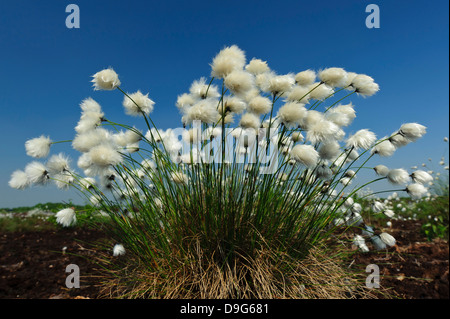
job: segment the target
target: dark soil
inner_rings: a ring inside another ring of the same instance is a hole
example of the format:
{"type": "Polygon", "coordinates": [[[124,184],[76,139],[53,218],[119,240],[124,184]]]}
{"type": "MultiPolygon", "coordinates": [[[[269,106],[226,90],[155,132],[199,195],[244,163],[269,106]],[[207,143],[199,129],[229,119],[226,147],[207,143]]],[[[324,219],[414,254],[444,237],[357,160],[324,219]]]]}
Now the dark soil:
{"type": "MultiPolygon", "coordinates": [[[[0,233],[0,299],[48,299],[99,298],[100,287],[95,277],[99,268],[93,261],[94,251],[90,249],[92,243],[101,239],[104,235],[97,230],[76,228],[51,230],[0,233]],[[66,288],[66,278],[70,273],[66,273],[66,267],[70,264],[75,264],[79,266],[81,288],[66,288]],[[66,247],[64,254],[62,248],[66,247]]],[[[370,264],[378,264],[380,271],[380,284],[388,294],[380,294],[380,298],[426,299],[449,299],[449,247],[447,241],[439,240],[428,242],[420,233],[420,222],[414,221],[393,221],[393,227],[387,231],[397,239],[397,245],[384,252],[356,253],[353,257],[352,268],[357,270],[366,275],[365,267],[370,264]]]]}
{"type": "Polygon", "coordinates": [[[427,240],[420,232],[421,224],[419,221],[410,220],[406,221],[392,220],[392,228],[385,230],[396,238],[396,245],[383,252],[372,251],[367,253],[358,253],[353,256],[355,267],[363,272],[365,271],[365,267],[370,264],[375,264],[379,267],[380,275],[380,286],[385,289],[380,289],[389,295],[380,294],[380,298],[423,299],[449,299],[449,248],[448,241],[437,239],[431,242],[427,240]]]}
{"type": "Polygon", "coordinates": [[[63,229],[0,233],[0,298],[41,299],[96,298],[100,289],[91,275],[96,273],[97,266],[92,260],[93,253],[91,244],[103,237],[103,233],[93,230],[78,228],[74,229],[63,229]],[[75,264],[79,267],[80,281],[80,288],[66,288],[66,277],[72,274],[73,270],[66,271],[66,267],[71,264],[75,264]]]}

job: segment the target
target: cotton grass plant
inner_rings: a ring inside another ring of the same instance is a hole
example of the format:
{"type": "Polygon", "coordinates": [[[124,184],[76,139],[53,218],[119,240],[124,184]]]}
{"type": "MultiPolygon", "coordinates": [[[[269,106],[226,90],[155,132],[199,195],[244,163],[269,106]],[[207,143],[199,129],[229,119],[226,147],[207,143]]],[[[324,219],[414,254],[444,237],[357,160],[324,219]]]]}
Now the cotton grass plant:
{"type": "MultiPolygon", "coordinates": [[[[335,297],[348,296],[348,279],[334,267],[325,267],[330,261],[323,252],[324,244],[336,230],[358,229],[362,236],[372,237],[360,214],[361,208],[351,199],[357,192],[375,182],[386,179],[414,197],[422,197],[424,190],[416,186],[402,170],[369,165],[369,160],[381,156],[391,156],[398,148],[415,141],[425,133],[426,127],[416,123],[404,123],[399,130],[380,139],[372,131],[364,128],[346,137],[344,130],[356,117],[355,105],[342,102],[352,96],[368,97],[380,91],[378,84],[368,75],[358,74],[334,67],[316,71],[311,70],[279,75],[268,66],[267,62],[255,58],[248,62],[243,51],[234,45],[220,51],[211,62],[211,75],[194,81],[187,91],[178,96],[175,104],[180,113],[182,128],[160,130],[150,117],[156,103],[146,93],[127,93],[115,71],[109,67],[93,75],[94,90],[120,91],[125,114],[142,118],[143,128],[138,128],[114,121],[107,117],[99,103],[90,97],[81,102],[81,117],[75,127],[76,135],[70,142],[73,148],[81,153],[77,161],[79,172],[71,167],[68,158],[62,153],[53,156],[45,163],[34,161],[11,175],[10,186],[19,189],[55,182],[58,188],[76,188],[104,218],[103,228],[115,243],[107,263],[112,270],[118,264],[115,286],[126,297],[259,298],[335,297]],[[356,187],[354,181],[360,169],[374,169],[374,179],[356,187]],[[336,294],[323,294],[325,281],[330,291],[339,290],[336,294]]],[[[36,158],[46,158],[55,143],[48,137],[43,136],[26,141],[27,154],[36,158]]],[[[56,215],[62,226],[74,225],[77,213],[68,207],[56,215]]],[[[379,237],[382,243],[392,245],[395,240],[386,234],[379,237]]]]}

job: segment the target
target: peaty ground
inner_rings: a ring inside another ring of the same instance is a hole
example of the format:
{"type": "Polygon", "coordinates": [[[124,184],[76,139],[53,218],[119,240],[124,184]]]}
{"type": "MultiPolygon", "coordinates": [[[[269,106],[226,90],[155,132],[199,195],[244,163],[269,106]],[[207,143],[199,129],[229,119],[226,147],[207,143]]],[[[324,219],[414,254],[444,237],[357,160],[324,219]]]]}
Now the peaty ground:
{"type": "MultiPolygon", "coordinates": [[[[99,294],[100,288],[95,277],[99,267],[91,260],[95,251],[86,248],[92,243],[102,238],[103,234],[95,230],[79,228],[65,229],[60,228],[47,230],[6,232],[0,233],[0,299],[49,299],[100,298],[99,294]],[[66,277],[72,273],[66,273],[66,267],[71,264],[76,264],[80,270],[80,288],[66,288],[66,277]]],[[[393,221],[392,227],[389,231],[397,240],[397,245],[384,252],[355,253],[352,257],[351,267],[366,277],[365,268],[368,264],[375,264],[379,266],[380,272],[380,284],[389,291],[389,296],[383,295],[378,296],[382,298],[422,299],[449,299],[449,247],[447,241],[439,240],[428,242],[420,233],[420,221],[393,221]]]]}

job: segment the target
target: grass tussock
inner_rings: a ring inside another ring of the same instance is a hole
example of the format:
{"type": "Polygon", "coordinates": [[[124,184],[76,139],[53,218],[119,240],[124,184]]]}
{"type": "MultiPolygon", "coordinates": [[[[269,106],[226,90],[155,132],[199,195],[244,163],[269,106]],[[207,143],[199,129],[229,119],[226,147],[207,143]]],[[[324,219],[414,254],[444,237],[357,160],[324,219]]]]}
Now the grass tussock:
{"type": "Polygon", "coordinates": [[[101,277],[101,291],[100,296],[104,298],[112,298],[193,299],[325,299],[374,298],[374,294],[365,287],[361,278],[342,266],[341,257],[323,246],[311,249],[305,259],[295,260],[287,255],[265,249],[260,249],[254,258],[240,256],[232,262],[220,264],[215,260],[214,256],[205,256],[202,250],[198,244],[196,249],[191,250],[188,258],[177,263],[160,261],[158,270],[151,270],[144,265],[136,258],[119,258],[120,262],[114,261],[114,268],[110,256],[105,255],[98,261],[107,265],[101,277]]]}

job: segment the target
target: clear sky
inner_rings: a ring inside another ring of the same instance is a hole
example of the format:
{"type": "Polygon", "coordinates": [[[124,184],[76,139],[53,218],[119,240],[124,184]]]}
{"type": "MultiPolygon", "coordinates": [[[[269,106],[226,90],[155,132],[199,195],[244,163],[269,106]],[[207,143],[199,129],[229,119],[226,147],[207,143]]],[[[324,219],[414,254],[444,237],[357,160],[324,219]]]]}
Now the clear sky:
{"type": "MultiPolygon", "coordinates": [[[[342,67],[349,71],[368,74],[381,86],[377,95],[365,99],[354,95],[350,100],[356,107],[357,117],[346,134],[368,127],[380,137],[391,133],[407,122],[419,122],[427,127],[427,133],[421,140],[398,150],[392,158],[372,161],[374,165],[381,163],[389,166],[406,168],[426,162],[437,170],[440,157],[445,155],[448,166],[448,143],[442,142],[449,130],[449,19],[448,0],[388,0],[262,1],[194,1],[42,0],[0,1],[0,140],[1,144],[0,169],[0,207],[12,207],[72,199],[77,203],[80,199],[76,194],[51,187],[37,187],[22,191],[10,189],[8,183],[12,171],[24,168],[32,159],[26,156],[24,144],[27,139],[45,134],[56,140],[72,139],[80,113],[79,103],[89,96],[100,102],[108,118],[134,124],[132,119],[124,115],[121,92],[93,91],[90,76],[101,69],[111,66],[118,72],[124,89],[132,93],[139,89],[148,94],[156,103],[152,118],[160,128],[180,127],[180,117],[175,106],[177,95],[187,92],[193,80],[209,75],[212,58],[225,46],[235,44],[245,51],[248,60],[254,57],[264,59],[278,74],[330,67],[342,67]],[[65,7],[72,2],[80,7],[80,29],[67,29],[65,7]],[[380,9],[380,29],[366,28],[366,5],[376,3],[380,9]]],[[[71,155],[74,167],[78,154],[67,145],[52,145],[53,153],[62,152],[71,155]]]]}

